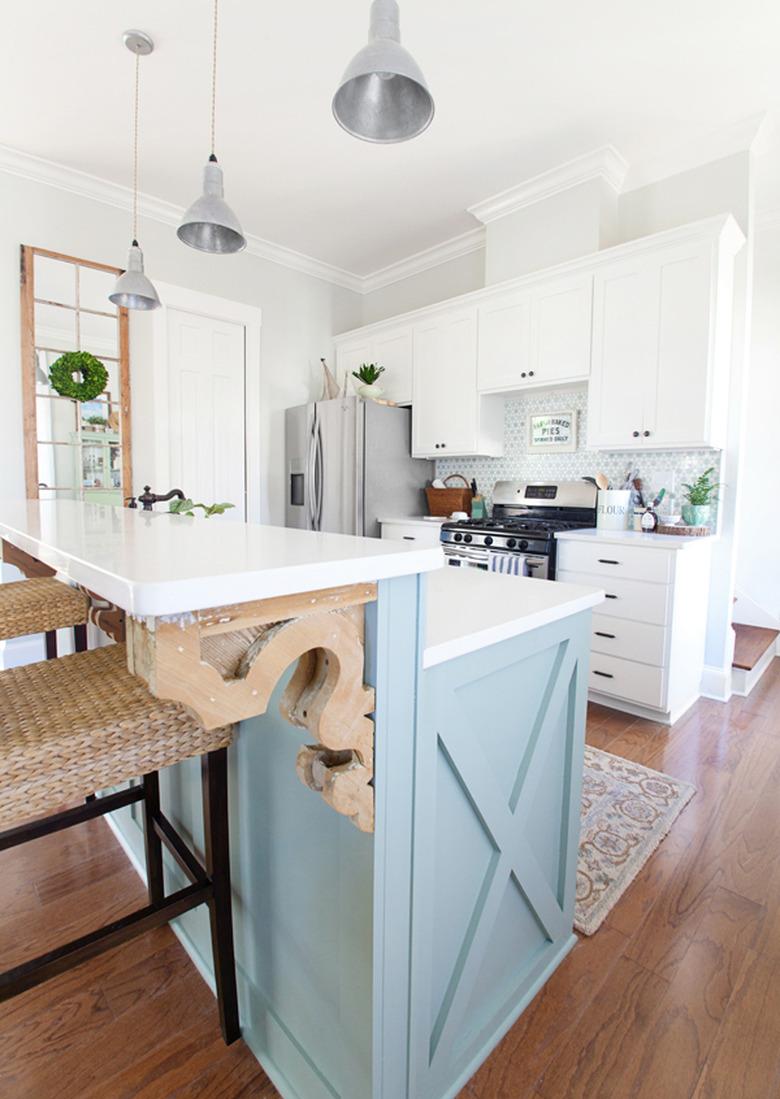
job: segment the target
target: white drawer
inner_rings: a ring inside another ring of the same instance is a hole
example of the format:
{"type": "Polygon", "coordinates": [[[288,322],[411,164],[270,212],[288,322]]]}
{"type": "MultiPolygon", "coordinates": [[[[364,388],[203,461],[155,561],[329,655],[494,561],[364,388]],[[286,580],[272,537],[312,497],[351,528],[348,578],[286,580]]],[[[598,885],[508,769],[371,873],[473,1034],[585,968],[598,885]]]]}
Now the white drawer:
{"type": "Polygon", "coordinates": [[[591,651],[595,653],[608,654],[662,668],[665,661],[667,630],[661,626],[598,614],[593,614],[592,625],[591,651]]]}
{"type": "Polygon", "coordinates": [[[663,626],[669,622],[671,615],[671,586],[618,578],[559,569],[556,573],[557,580],[588,586],[603,586],[606,594],[606,602],[599,607],[610,617],[616,617],[663,626]]]}
{"type": "Polygon", "coordinates": [[[664,689],[664,674],[663,669],[612,656],[592,652],[590,665],[589,686],[591,690],[618,697],[637,704],[665,710],[664,689]]]}
{"type": "Polygon", "coordinates": [[[558,568],[570,571],[584,572],[606,577],[628,578],[658,583],[669,583],[672,578],[672,554],[679,551],[604,543],[586,543],[559,539],[557,549],[558,568]]]}
{"type": "Polygon", "coordinates": [[[381,524],[381,535],[383,539],[415,543],[425,546],[436,546],[440,544],[441,524],[432,522],[428,524],[385,522],[381,524]]]}

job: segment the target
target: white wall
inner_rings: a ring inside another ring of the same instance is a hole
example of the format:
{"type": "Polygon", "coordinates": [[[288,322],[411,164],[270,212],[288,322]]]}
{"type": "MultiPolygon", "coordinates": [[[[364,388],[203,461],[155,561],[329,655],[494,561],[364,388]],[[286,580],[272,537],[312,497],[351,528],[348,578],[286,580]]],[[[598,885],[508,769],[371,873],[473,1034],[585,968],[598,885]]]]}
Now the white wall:
{"type": "MultiPolygon", "coordinates": [[[[777,419],[780,408],[780,221],[764,226],[760,220],[756,231],[750,364],[750,379],[746,399],[746,442],[743,471],[741,520],[737,548],[737,591],[766,613],[768,619],[756,619],[756,623],[769,625],[780,621],[780,509],[776,506],[774,484],[780,457],[780,442],[777,419]]],[[[743,617],[738,603],[734,613],[738,621],[751,621],[753,616],[743,617]]]]}
{"type": "Polygon", "coordinates": [[[362,324],[369,324],[482,288],[485,284],[485,252],[483,248],[446,262],[421,273],[398,281],[363,296],[362,324]]]}
{"type": "MultiPolygon", "coordinates": [[[[263,314],[261,372],[261,445],[263,480],[262,514],[266,522],[283,523],[284,513],[283,449],[284,445],[284,409],[319,393],[319,356],[329,354],[332,334],[362,323],[361,300],[357,294],[245,253],[237,256],[206,256],[185,247],[177,239],[173,228],[148,219],[141,224],[141,242],[145,253],[147,273],[155,279],[261,307],[263,314]]],[[[54,188],[0,172],[0,303],[0,384],[0,498],[24,494],[20,372],[19,301],[19,244],[34,245],[97,261],[123,266],[129,241],[129,217],[124,211],[54,188]]],[[[140,426],[154,393],[133,391],[133,421],[140,426]]],[[[131,330],[131,370],[144,348],[134,348],[131,330]]]]}

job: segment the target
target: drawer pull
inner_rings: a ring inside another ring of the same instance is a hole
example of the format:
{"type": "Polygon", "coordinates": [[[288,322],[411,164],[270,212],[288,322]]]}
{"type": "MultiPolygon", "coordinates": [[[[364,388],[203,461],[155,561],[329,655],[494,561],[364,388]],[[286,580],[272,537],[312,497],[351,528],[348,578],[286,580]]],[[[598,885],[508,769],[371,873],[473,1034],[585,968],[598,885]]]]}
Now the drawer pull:
{"type": "Polygon", "coordinates": [[[619,561],[610,559],[598,559],[599,563],[611,565],[619,565],[620,563],[619,561]]]}
{"type": "Polygon", "coordinates": [[[618,596],[614,594],[605,593],[605,598],[614,600],[618,599],[618,596]]]}
{"type": "Polygon", "coordinates": [[[593,674],[601,677],[608,678],[614,678],[614,675],[611,673],[606,673],[598,670],[594,670],[593,674]]]}
{"type": "Polygon", "coordinates": [[[595,635],[601,637],[611,639],[616,639],[616,635],[610,633],[599,631],[595,631],[595,635]]]}
{"type": "Polygon", "coordinates": [[[416,540],[416,536],[412,536],[406,535],[407,536],[403,536],[403,540],[407,540],[412,541],[416,540]]]}

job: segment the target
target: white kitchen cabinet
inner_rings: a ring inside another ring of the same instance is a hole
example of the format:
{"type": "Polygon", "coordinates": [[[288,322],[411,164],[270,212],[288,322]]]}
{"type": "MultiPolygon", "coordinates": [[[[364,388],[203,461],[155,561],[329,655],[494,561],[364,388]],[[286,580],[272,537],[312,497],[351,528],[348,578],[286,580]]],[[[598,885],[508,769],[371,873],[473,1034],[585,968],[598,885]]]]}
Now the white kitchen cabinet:
{"type": "Polygon", "coordinates": [[[704,667],[710,569],[711,541],[706,538],[683,539],[626,532],[563,532],[558,535],[556,580],[604,589],[605,600],[593,615],[589,683],[591,700],[663,723],[674,723],[699,698],[704,667]]]}
{"type": "Polygon", "coordinates": [[[584,381],[590,372],[591,338],[592,273],[581,272],[573,275],[541,279],[530,287],[484,301],[479,307],[478,384],[481,392],[504,392],[584,381]]]}
{"type": "Polygon", "coordinates": [[[414,457],[441,458],[451,455],[477,455],[500,456],[503,450],[503,402],[497,397],[481,397],[477,390],[477,310],[471,308],[434,314],[414,327],[413,420],[413,453],[414,457]]]}
{"type": "Polygon", "coordinates": [[[336,364],[337,376],[340,382],[346,372],[349,379],[349,391],[353,386],[352,372],[358,370],[363,363],[373,363],[386,369],[378,383],[384,390],[386,399],[402,405],[410,404],[412,399],[413,347],[413,330],[411,325],[380,329],[369,336],[336,344],[336,364]]]}
{"type": "Polygon", "coordinates": [[[669,233],[655,248],[643,240],[633,254],[630,246],[621,246],[618,259],[600,264],[595,273],[593,321],[593,347],[588,407],[588,445],[592,448],[628,450],[636,449],[722,447],[725,443],[729,375],[733,260],[743,238],[734,221],[721,222],[717,234],[708,222],[697,234],[695,225],[683,241],[669,233]]]}

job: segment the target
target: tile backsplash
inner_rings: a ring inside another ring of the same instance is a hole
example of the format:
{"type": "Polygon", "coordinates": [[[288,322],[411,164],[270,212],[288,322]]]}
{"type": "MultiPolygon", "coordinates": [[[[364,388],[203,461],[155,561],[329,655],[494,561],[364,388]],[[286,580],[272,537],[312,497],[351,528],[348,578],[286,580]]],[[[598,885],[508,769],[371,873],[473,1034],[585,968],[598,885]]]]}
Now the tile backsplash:
{"type": "Polygon", "coordinates": [[[594,476],[600,469],[615,483],[622,483],[629,465],[638,469],[645,486],[654,494],[663,487],[667,493],[659,510],[663,515],[680,514],[683,482],[690,482],[711,465],[720,471],[721,453],[711,449],[616,452],[587,450],[587,387],[583,385],[562,390],[533,390],[515,399],[508,399],[505,408],[505,452],[502,458],[454,457],[438,461],[436,467],[438,478],[461,472],[470,480],[475,477],[480,490],[492,504],[492,488],[496,481],[506,479],[529,480],[576,480],[585,475],[594,476]],[[578,447],[576,451],[569,453],[530,452],[528,448],[528,419],[531,414],[576,411],[578,447]]]}

